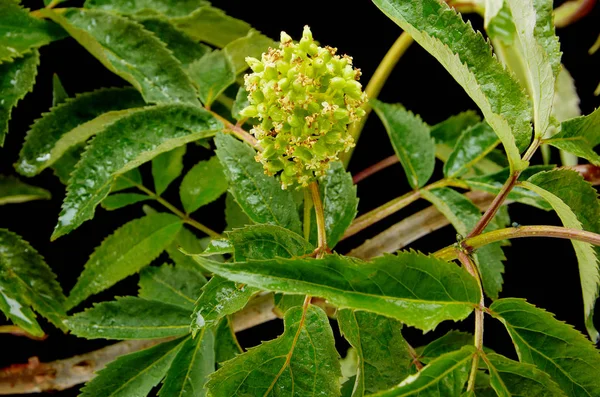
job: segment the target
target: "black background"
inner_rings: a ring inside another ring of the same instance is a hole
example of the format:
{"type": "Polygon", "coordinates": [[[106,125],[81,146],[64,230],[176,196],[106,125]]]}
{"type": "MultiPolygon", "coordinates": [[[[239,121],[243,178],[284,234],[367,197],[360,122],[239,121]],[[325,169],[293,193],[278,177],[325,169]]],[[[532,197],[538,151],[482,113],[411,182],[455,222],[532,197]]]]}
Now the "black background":
{"type": "MultiPolygon", "coordinates": [[[[369,1],[315,0],[292,1],[270,0],[213,0],[213,4],[235,17],[248,21],[252,26],[276,40],[282,29],[298,39],[305,24],[310,25],[317,40],[354,57],[354,65],[362,69],[364,85],[401,31],[369,1]]],[[[0,206],[0,226],[20,234],[40,252],[57,274],[64,291],[71,289],[93,249],[108,235],[128,220],[142,215],[141,204],[109,213],[99,207],[93,221],[87,222],[74,232],[50,244],[49,238],[57,219],[65,189],[50,170],[28,181],[52,191],[53,200],[0,206]]],[[[505,251],[507,257],[503,297],[521,297],[556,314],[557,319],[568,322],[584,333],[581,291],[576,260],[570,243],[562,240],[527,239],[514,241],[505,251]]],[[[73,40],[66,39],[41,49],[42,59],[35,90],[24,99],[14,111],[4,149],[0,149],[0,174],[14,174],[13,166],[29,125],[51,106],[51,76],[56,72],[70,95],[108,86],[124,86],[122,80],[105,69],[73,40]]],[[[379,97],[386,102],[400,102],[432,125],[454,114],[476,107],[463,91],[434,59],[415,43],[400,61],[379,97]]],[[[574,25],[558,31],[564,54],[563,62],[575,78],[584,114],[590,113],[600,102],[593,92],[600,79],[600,55],[589,56],[587,52],[599,33],[600,8],[598,5],[591,14],[574,25]]],[[[62,334],[41,319],[50,336],[44,342],[0,334],[0,367],[25,361],[32,356],[48,361],[86,352],[107,345],[107,341],[89,341],[62,334]]],[[[359,211],[363,213],[408,191],[409,187],[401,167],[395,165],[358,184],[359,211]]],[[[393,154],[385,131],[377,118],[371,115],[348,170],[355,173],[393,154]]],[[[336,249],[343,253],[414,212],[427,206],[425,202],[418,202],[339,245],[336,249]]],[[[501,324],[487,317],[485,328],[485,344],[511,357],[516,357],[511,343],[501,324]]],[[[560,224],[557,216],[515,203],[510,208],[511,219],[521,224],[560,224]]],[[[274,321],[238,334],[242,346],[248,347],[278,336],[282,330],[281,321],[274,321]]],[[[435,331],[424,335],[418,330],[406,328],[404,334],[412,345],[419,346],[455,327],[465,330],[473,330],[473,319],[469,319],[459,324],[443,323],[435,331]]],[[[430,253],[455,241],[455,232],[448,227],[411,244],[412,248],[430,253]]],[[[194,213],[195,218],[215,229],[222,230],[224,200],[222,199],[194,213]]],[[[86,302],[107,300],[116,295],[136,294],[137,275],[86,302]]],[[[187,167],[211,154],[206,150],[197,147],[186,154],[187,167]]],[[[179,205],[177,194],[178,178],[166,193],[166,198],[179,205]]],[[[143,169],[146,185],[152,186],[148,164],[143,169]]],[[[42,1],[23,1],[30,8],[39,8],[42,1]]],[[[76,396],[75,389],[54,394],[60,396],[76,396]]],[[[345,352],[347,343],[337,336],[340,351],[345,352]]],[[[481,29],[480,17],[472,17],[475,28],[481,29]]],[[[442,176],[439,166],[435,178],[442,176]]],[[[537,153],[533,161],[542,161],[537,153]]],[[[332,324],[335,333],[338,325],[332,324]]]]}

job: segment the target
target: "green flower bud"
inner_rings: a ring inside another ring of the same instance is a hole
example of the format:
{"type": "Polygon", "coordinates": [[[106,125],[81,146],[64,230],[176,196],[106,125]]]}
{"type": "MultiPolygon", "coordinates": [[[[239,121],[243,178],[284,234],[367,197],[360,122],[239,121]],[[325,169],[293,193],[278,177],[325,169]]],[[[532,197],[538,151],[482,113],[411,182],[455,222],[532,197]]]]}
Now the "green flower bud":
{"type": "Polygon", "coordinates": [[[352,138],[348,133],[348,125],[364,116],[365,112],[362,106],[367,100],[358,79],[361,71],[352,67],[352,57],[336,55],[337,49],[330,47],[318,47],[309,28],[305,26],[300,43],[294,43],[289,35],[282,31],[279,49],[269,49],[260,59],[246,58],[252,72],[244,78],[250,105],[240,113],[243,117],[256,118],[262,122],[251,130],[264,150],[255,157],[262,163],[267,174],[272,175],[279,173],[283,189],[295,185],[305,186],[325,174],[331,162],[337,160],[339,153],[350,149],[354,144],[352,138]]]}

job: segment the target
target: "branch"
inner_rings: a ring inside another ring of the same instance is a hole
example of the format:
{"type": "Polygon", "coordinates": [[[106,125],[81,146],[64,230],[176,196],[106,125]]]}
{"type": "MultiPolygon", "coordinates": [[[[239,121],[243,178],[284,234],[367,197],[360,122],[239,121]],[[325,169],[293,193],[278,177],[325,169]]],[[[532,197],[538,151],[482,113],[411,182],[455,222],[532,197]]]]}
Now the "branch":
{"type": "Polygon", "coordinates": [[[399,159],[396,155],[392,155],[354,175],[353,178],[353,183],[357,184],[368,177],[394,164],[399,163],[399,159]]]}
{"type": "MultiPolygon", "coordinates": [[[[0,370],[0,395],[41,393],[47,391],[58,391],[67,389],[90,380],[94,377],[95,373],[120,356],[142,350],[167,341],[174,338],[162,338],[164,339],[126,341],[117,343],[98,350],[69,358],[42,364],[37,357],[30,358],[28,364],[15,364],[0,370]]],[[[241,311],[232,316],[234,332],[238,332],[277,318],[273,311],[274,306],[272,294],[265,294],[254,299],[241,311]]]]}

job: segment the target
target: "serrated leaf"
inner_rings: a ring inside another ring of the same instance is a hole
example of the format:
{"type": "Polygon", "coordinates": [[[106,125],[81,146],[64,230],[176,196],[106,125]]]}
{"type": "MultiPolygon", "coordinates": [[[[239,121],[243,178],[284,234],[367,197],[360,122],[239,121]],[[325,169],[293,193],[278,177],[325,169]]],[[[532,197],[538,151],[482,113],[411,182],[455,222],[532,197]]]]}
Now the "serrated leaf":
{"type": "Polygon", "coordinates": [[[372,395],[373,397],[412,396],[442,397],[451,396],[461,396],[463,388],[469,374],[472,359],[476,352],[474,346],[465,346],[460,350],[442,355],[433,361],[416,374],[410,375],[394,388],[372,395]]]}
{"type": "Polygon", "coordinates": [[[415,349],[417,350],[419,362],[420,361],[426,364],[430,362],[434,359],[440,356],[460,349],[465,346],[474,345],[474,338],[473,334],[453,330],[448,332],[443,336],[435,340],[423,347],[415,349]]]}
{"type": "Polygon", "coordinates": [[[312,253],[315,249],[312,245],[297,234],[276,225],[254,225],[240,229],[236,229],[227,233],[227,237],[234,248],[234,257],[236,262],[241,262],[249,260],[266,260],[278,257],[281,258],[290,258],[297,257],[312,253]]]}
{"type": "Polygon", "coordinates": [[[35,336],[40,336],[44,335],[36,320],[31,307],[61,330],[67,330],[62,321],[66,316],[63,306],[65,298],[55,275],[38,252],[19,236],[6,229],[0,229],[0,310],[18,326],[35,336]]]}
{"type": "Polygon", "coordinates": [[[159,13],[169,17],[185,16],[202,6],[206,6],[209,2],[205,0],[130,0],[125,2],[120,0],[86,0],[84,7],[89,8],[93,8],[128,15],[155,13],[159,13]]]}
{"type": "MultiPolygon", "coordinates": [[[[563,169],[550,171],[536,174],[523,183],[523,186],[535,192],[548,201],[566,227],[598,233],[600,232],[600,204],[596,190],[577,172],[563,169]]],[[[595,247],[588,243],[571,240],[578,260],[583,297],[585,322],[587,330],[592,340],[598,342],[600,335],[594,326],[593,317],[594,309],[600,286],[600,274],[598,264],[598,260],[600,253],[600,247],[595,247]]]]}
{"type": "MultiPolygon", "coordinates": [[[[510,176],[510,169],[506,168],[494,173],[466,179],[464,181],[471,189],[484,191],[496,195],[501,191],[503,185],[510,176]]],[[[553,208],[542,197],[535,193],[519,186],[515,186],[508,195],[508,199],[521,203],[529,205],[548,211],[553,208]]],[[[554,168],[554,166],[543,166],[531,166],[522,172],[519,178],[519,182],[526,180],[534,174],[554,168]]]]}
{"type": "Polygon", "coordinates": [[[592,396],[600,394],[600,380],[597,375],[600,371],[600,352],[581,334],[570,326],[555,319],[553,315],[520,299],[511,298],[498,300],[489,307],[490,313],[505,325],[514,343],[521,362],[532,364],[546,372],[561,388],[567,396],[592,396]]]}
{"type": "Polygon", "coordinates": [[[235,395],[251,395],[272,396],[281,394],[303,396],[315,395],[340,396],[339,378],[341,374],[334,338],[326,315],[321,309],[314,306],[308,306],[305,315],[300,307],[289,310],[284,319],[285,330],[282,336],[270,342],[266,342],[227,362],[218,371],[211,375],[206,386],[211,396],[218,397],[229,397],[235,395]]]}
{"type": "Polygon", "coordinates": [[[58,23],[76,40],[104,65],[108,69],[133,85],[142,95],[148,103],[185,103],[197,105],[196,92],[189,78],[178,61],[159,39],[132,20],[111,13],[98,10],[74,9],[61,9],[61,14],[44,8],[40,13],[58,23]]]}
{"type": "Polygon", "coordinates": [[[194,308],[194,304],[196,300],[201,293],[202,286],[206,284],[207,280],[201,273],[184,268],[178,267],[174,267],[165,264],[159,267],[150,266],[141,270],[139,285],[140,288],[138,296],[147,300],[155,301],[177,306],[186,309],[191,313],[194,308]]]}
{"type": "Polygon", "coordinates": [[[305,295],[293,295],[289,294],[275,293],[273,297],[274,305],[274,311],[279,317],[283,317],[286,312],[290,309],[297,306],[302,306],[305,299],[305,295]]]}
{"type": "Polygon", "coordinates": [[[435,142],[430,136],[430,129],[420,118],[400,105],[395,105],[387,104],[372,99],[371,104],[384,125],[389,136],[395,151],[403,167],[410,185],[414,188],[419,188],[424,186],[430,178],[433,173],[435,165],[435,142]]]}
{"type": "Polygon", "coordinates": [[[126,223],[103,241],[101,245],[97,247],[86,264],[76,284],[71,291],[66,305],[69,309],[74,307],[91,295],[95,294],[113,285],[124,278],[137,272],[157,257],[171,242],[182,228],[183,223],[177,216],[161,213],[156,213],[126,223]]]}
{"type": "Polygon", "coordinates": [[[455,145],[453,150],[444,166],[444,175],[447,177],[458,177],[464,174],[475,164],[481,160],[495,148],[500,142],[497,136],[487,123],[483,122],[470,127],[463,132],[455,145]]]}
{"type": "Polygon", "coordinates": [[[64,87],[60,79],[57,74],[53,74],[52,84],[53,92],[52,99],[52,108],[66,101],[69,97],[69,96],[64,87]]]}
{"type": "Polygon", "coordinates": [[[186,152],[186,146],[184,145],[167,152],[162,153],[152,159],[152,174],[156,193],[160,195],[165,191],[171,182],[181,175],[183,168],[183,158],[186,152]]]}
{"type": "MultiPolygon", "coordinates": [[[[187,255],[181,252],[181,250],[188,253],[201,253],[206,249],[209,243],[209,239],[200,239],[191,231],[184,227],[183,227],[175,237],[173,241],[167,246],[166,251],[176,265],[183,268],[194,271],[198,271],[203,273],[207,273],[199,264],[187,255]]],[[[213,259],[218,260],[223,258],[217,256],[213,256],[213,259]]]]}
{"type": "Polygon", "coordinates": [[[5,0],[0,3],[0,14],[2,17],[2,21],[0,25],[0,63],[7,61],[20,56],[34,49],[60,39],[66,36],[63,30],[51,22],[47,21],[31,16],[29,12],[18,4],[18,2],[10,0],[5,0]]]}
{"type": "Polygon", "coordinates": [[[511,360],[503,356],[493,353],[482,356],[488,367],[490,374],[490,383],[499,396],[504,397],[518,396],[539,397],[551,396],[558,397],[565,395],[554,381],[545,373],[533,365],[526,364],[511,360]]]}
{"type": "Polygon", "coordinates": [[[353,396],[361,396],[385,390],[399,383],[410,374],[410,365],[412,361],[408,346],[401,333],[402,322],[373,313],[344,309],[337,312],[337,318],[341,333],[357,351],[359,359],[359,364],[353,396]]]}
{"type": "Polygon", "coordinates": [[[395,318],[406,324],[426,331],[435,328],[440,322],[451,319],[457,321],[466,318],[481,299],[476,281],[464,269],[452,264],[414,252],[401,252],[397,255],[387,255],[375,258],[371,263],[336,255],[328,255],[321,259],[277,259],[229,263],[217,263],[197,255],[193,257],[203,266],[226,279],[265,290],[295,294],[305,294],[324,298],[336,306],[364,310],[395,318]]]}
{"type": "Polygon", "coordinates": [[[170,397],[174,396],[181,397],[202,397],[206,396],[206,390],[203,385],[208,381],[208,376],[215,371],[215,337],[212,330],[204,330],[195,338],[189,338],[183,345],[173,361],[165,379],[164,384],[158,394],[160,396],[170,397]]]}
{"type": "Polygon", "coordinates": [[[178,18],[172,20],[175,26],[196,40],[205,42],[212,45],[222,48],[231,42],[247,35],[251,28],[249,24],[243,21],[227,15],[220,9],[208,6],[204,6],[196,10],[192,13],[186,16],[178,18]]]}
{"type": "Polygon", "coordinates": [[[228,192],[226,195],[225,206],[225,217],[227,226],[226,230],[231,230],[237,228],[242,228],[248,225],[252,225],[253,223],[250,219],[244,212],[239,205],[235,200],[232,194],[228,192]]]}
{"type": "Polygon", "coordinates": [[[142,110],[121,118],[108,126],[90,144],[78,164],[70,180],[58,224],[52,236],[55,239],[70,232],[94,215],[95,207],[107,196],[116,177],[146,162],[159,154],[193,141],[210,136],[222,128],[222,124],[207,111],[198,107],[186,105],[160,105],[142,110]]]}
{"type": "Polygon", "coordinates": [[[550,118],[554,96],[554,86],[556,77],[560,68],[560,60],[561,56],[559,43],[554,31],[554,26],[552,12],[554,3],[550,0],[506,0],[506,4],[512,13],[512,21],[515,26],[515,43],[525,70],[525,85],[533,103],[534,116],[535,136],[539,138],[543,137],[550,125],[550,118]]]}
{"type": "Polygon", "coordinates": [[[153,347],[119,357],[104,368],[81,390],[81,397],[146,397],[150,392],[164,377],[183,344],[182,338],[173,341],[165,342],[153,347]]]}
{"type": "MultiPolygon", "coordinates": [[[[481,217],[481,213],[478,207],[474,204],[465,196],[450,188],[440,188],[422,192],[422,197],[429,201],[449,220],[460,235],[465,236],[473,229],[481,217]]],[[[483,285],[486,295],[493,299],[497,299],[500,291],[502,290],[504,267],[502,262],[506,259],[503,253],[500,243],[495,243],[480,247],[473,256],[481,274],[483,285]]]]}
{"type": "Polygon", "coordinates": [[[50,192],[44,189],[27,184],[12,176],[6,176],[0,175],[0,205],[15,203],[21,203],[35,200],[50,199],[51,196],[50,192]]]}
{"type": "Polygon", "coordinates": [[[561,123],[561,132],[549,139],[544,141],[548,144],[588,160],[595,165],[600,165],[600,156],[593,150],[600,142],[600,108],[588,115],[567,120],[561,123]]]}
{"type": "Polygon", "coordinates": [[[233,62],[229,54],[223,50],[216,50],[195,61],[188,66],[188,73],[194,83],[197,87],[199,96],[202,102],[206,106],[210,106],[223,92],[228,87],[235,82],[236,72],[233,62]]]}
{"type": "Polygon", "coordinates": [[[80,144],[84,143],[91,137],[103,130],[105,126],[145,105],[144,101],[138,92],[131,88],[109,88],[78,95],[51,109],[33,124],[26,137],[25,142],[20,152],[19,159],[15,165],[16,170],[23,175],[30,177],[36,175],[59,159],[69,150],[80,144]]]}
{"type": "Polygon", "coordinates": [[[134,187],[137,185],[143,185],[142,175],[139,168],[135,168],[119,176],[113,183],[111,187],[111,193],[117,192],[134,187]]]}
{"type": "Polygon", "coordinates": [[[436,157],[445,163],[448,159],[459,138],[466,129],[475,125],[482,121],[481,119],[475,111],[470,110],[454,115],[443,121],[435,125],[431,126],[430,133],[431,137],[435,140],[436,146],[436,157]]]}
{"type": "Polygon", "coordinates": [[[82,155],[85,150],[84,144],[79,144],[68,149],[54,164],[50,166],[54,173],[59,179],[62,184],[67,185],[71,174],[75,168],[77,163],[80,159],[82,155]]]}
{"type": "Polygon", "coordinates": [[[221,320],[215,330],[215,359],[218,366],[225,362],[234,358],[238,355],[244,353],[237,340],[230,317],[226,317],[221,320]]]}
{"type": "Polygon", "coordinates": [[[527,162],[521,160],[519,152],[527,147],[531,139],[531,130],[530,121],[531,109],[527,98],[519,85],[497,60],[493,55],[490,47],[481,34],[475,32],[470,24],[465,23],[459,15],[445,3],[434,0],[412,2],[397,0],[374,0],[375,4],[442,64],[480,108],[486,120],[498,135],[504,146],[512,169],[521,170],[527,167],[527,162]]]}
{"type": "Polygon", "coordinates": [[[224,168],[225,174],[230,183],[230,192],[243,210],[254,222],[276,224],[295,232],[301,233],[301,225],[292,194],[289,190],[282,190],[279,181],[272,177],[265,175],[262,165],[254,160],[256,153],[251,147],[229,135],[217,134],[215,140],[217,148],[216,153],[224,168]]]}
{"type": "Polygon", "coordinates": [[[181,201],[185,210],[188,214],[217,199],[227,191],[228,183],[218,158],[216,156],[206,161],[201,161],[188,171],[181,183],[179,191],[181,201]]]}
{"type": "Polygon", "coordinates": [[[226,316],[234,313],[244,308],[252,296],[258,292],[258,290],[243,284],[237,284],[225,278],[218,276],[213,276],[209,281],[202,289],[202,295],[198,299],[192,317],[191,329],[194,334],[204,328],[216,326],[221,319],[226,316]]]}
{"type": "MultiPolygon", "coordinates": [[[[320,192],[325,220],[325,227],[328,246],[332,249],[339,241],[356,216],[358,204],[357,189],[353,182],[351,174],[345,171],[343,164],[338,161],[331,164],[324,177],[319,182],[320,192]]],[[[311,241],[317,242],[317,237],[316,218],[313,211],[313,218],[311,222],[311,241]]]]}
{"type": "Polygon", "coordinates": [[[237,39],[227,44],[223,50],[230,58],[236,74],[242,73],[244,71],[249,67],[246,61],[246,57],[251,57],[260,58],[261,54],[267,52],[268,48],[272,47],[276,47],[276,42],[258,31],[251,29],[246,36],[237,39]]]}
{"type": "MultiPolygon", "coordinates": [[[[211,51],[210,47],[197,42],[187,35],[176,28],[170,21],[165,18],[156,16],[140,18],[136,20],[143,25],[145,29],[152,32],[163,42],[167,45],[167,47],[180,62],[185,70],[192,62],[201,58],[211,51]]],[[[179,9],[180,5],[178,1],[178,5],[171,9],[179,9]]]]}
{"type": "Polygon", "coordinates": [[[88,339],[95,339],[99,338],[123,340],[144,339],[152,339],[185,335],[189,332],[189,320],[190,310],[162,302],[152,301],[134,297],[121,297],[114,301],[100,303],[85,311],[74,315],[64,321],[74,335],[88,339]]]}
{"type": "MultiPolygon", "coordinates": [[[[5,138],[8,132],[8,127],[12,110],[25,95],[33,89],[39,63],[39,53],[35,49],[34,51],[10,62],[0,64],[0,92],[2,92],[2,99],[0,99],[0,148],[4,145],[5,138]]],[[[0,4],[0,16],[1,12],[2,4],[0,4]]],[[[2,28],[0,25],[0,35],[2,28]]],[[[10,3],[13,1],[4,1],[10,3]]],[[[0,45],[0,52],[2,50],[0,45]]]]}
{"type": "Polygon", "coordinates": [[[119,194],[114,194],[107,197],[102,201],[101,206],[106,210],[110,211],[118,209],[140,202],[141,202],[153,199],[149,196],[144,194],[130,193],[123,193],[119,194]]]}

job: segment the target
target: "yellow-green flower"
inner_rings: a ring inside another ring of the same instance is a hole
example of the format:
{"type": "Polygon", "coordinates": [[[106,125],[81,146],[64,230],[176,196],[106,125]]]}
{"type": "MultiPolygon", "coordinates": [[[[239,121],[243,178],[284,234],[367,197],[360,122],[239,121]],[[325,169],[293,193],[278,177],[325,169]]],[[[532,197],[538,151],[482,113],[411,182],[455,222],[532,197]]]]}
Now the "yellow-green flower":
{"type": "Polygon", "coordinates": [[[280,173],[283,188],[296,184],[304,186],[325,174],[331,161],[337,160],[340,152],[349,150],[355,143],[347,130],[349,124],[362,118],[365,112],[362,106],[366,101],[366,96],[359,81],[360,71],[352,67],[352,57],[336,55],[337,48],[317,46],[307,25],[299,43],[294,43],[289,35],[282,31],[279,49],[271,48],[258,59],[249,57],[245,59],[253,72],[245,76],[245,85],[248,92],[250,105],[240,112],[243,117],[256,117],[262,122],[250,130],[264,149],[257,157],[269,175],[280,173]]]}

